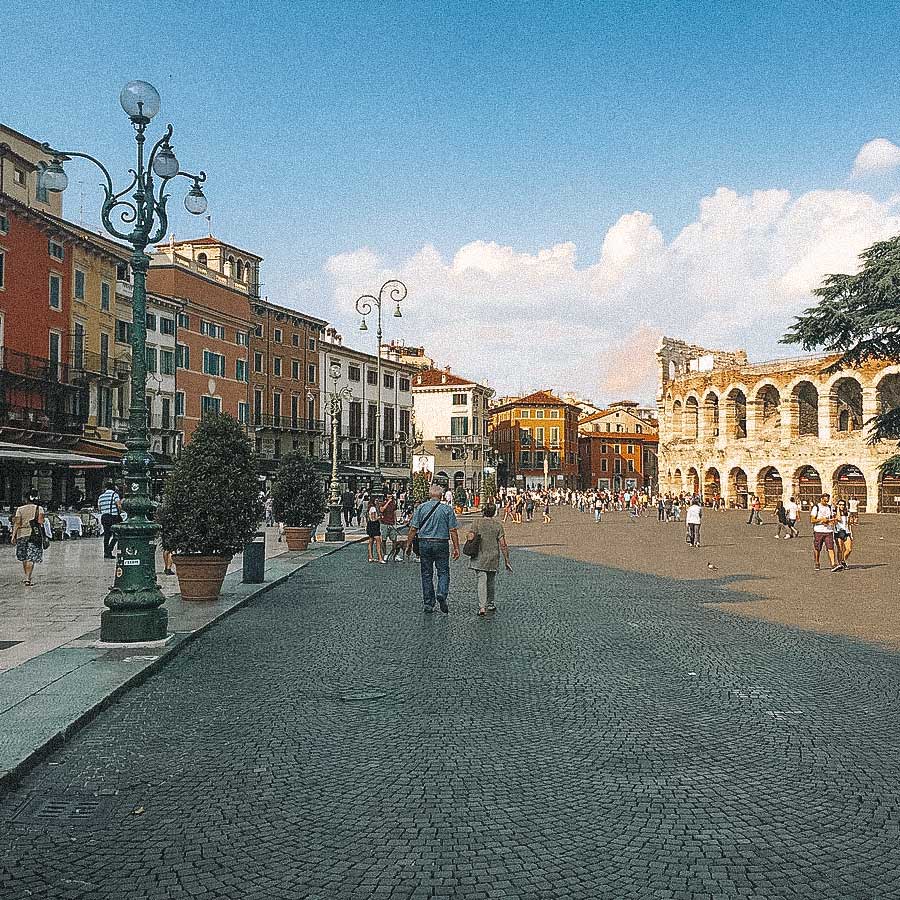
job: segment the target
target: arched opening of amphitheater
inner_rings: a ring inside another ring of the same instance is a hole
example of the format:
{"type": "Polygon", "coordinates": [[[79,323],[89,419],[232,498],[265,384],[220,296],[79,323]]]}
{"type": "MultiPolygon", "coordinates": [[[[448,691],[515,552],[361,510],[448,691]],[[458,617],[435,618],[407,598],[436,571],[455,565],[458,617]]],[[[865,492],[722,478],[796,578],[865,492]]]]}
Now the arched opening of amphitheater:
{"type": "Polygon", "coordinates": [[[700,493],[700,477],[696,468],[692,467],[687,470],[687,488],[688,492],[695,496],[700,493]]]}
{"type": "Polygon", "coordinates": [[[742,469],[735,467],[730,471],[728,481],[728,497],[731,504],[734,507],[746,509],[748,504],[748,479],[746,473],[742,469]]]}
{"type": "Polygon", "coordinates": [[[762,503],[765,508],[774,508],[783,497],[783,487],[781,475],[774,466],[770,466],[763,469],[759,474],[757,481],[757,488],[756,492],[762,503]]]}
{"type": "Polygon", "coordinates": [[[795,475],[793,490],[793,496],[801,509],[808,510],[819,501],[822,493],[822,482],[819,472],[812,466],[807,465],[798,469],[795,475]]]}
{"type": "Polygon", "coordinates": [[[721,496],[721,477],[718,469],[712,467],[707,470],[704,481],[704,496],[707,500],[721,496]]]}
{"type": "Polygon", "coordinates": [[[859,511],[864,513],[867,509],[867,487],[864,475],[855,465],[843,465],[835,473],[833,481],[833,490],[834,498],[848,500],[852,498],[859,500],[859,511]]]}
{"type": "Polygon", "coordinates": [[[879,488],[879,512],[886,513],[900,514],[900,475],[890,474],[884,476],[880,479],[879,488]]]}

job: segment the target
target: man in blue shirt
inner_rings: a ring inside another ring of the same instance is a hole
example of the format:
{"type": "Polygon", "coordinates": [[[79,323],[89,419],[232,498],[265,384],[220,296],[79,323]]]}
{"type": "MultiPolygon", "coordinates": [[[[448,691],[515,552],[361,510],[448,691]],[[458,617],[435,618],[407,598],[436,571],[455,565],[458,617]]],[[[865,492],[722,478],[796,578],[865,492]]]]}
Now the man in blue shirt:
{"type": "Polygon", "coordinates": [[[424,607],[425,612],[433,612],[436,599],[441,612],[448,613],[447,599],[449,592],[451,550],[447,543],[452,542],[452,559],[457,560],[460,554],[457,519],[453,508],[441,502],[442,488],[432,482],[430,489],[430,499],[419,506],[414,512],[407,537],[406,550],[408,555],[414,539],[418,536],[424,607]],[[435,591],[434,576],[435,567],[437,571],[437,588],[435,591]]]}

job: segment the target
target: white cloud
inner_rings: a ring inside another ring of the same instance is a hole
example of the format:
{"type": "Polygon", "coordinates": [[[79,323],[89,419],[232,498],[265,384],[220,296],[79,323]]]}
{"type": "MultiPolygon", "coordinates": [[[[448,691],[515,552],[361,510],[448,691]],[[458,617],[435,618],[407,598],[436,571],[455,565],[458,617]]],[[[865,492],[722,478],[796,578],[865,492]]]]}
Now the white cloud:
{"type": "MultiPolygon", "coordinates": [[[[856,271],[858,253],[873,242],[900,232],[900,197],[883,202],[863,192],[818,190],[794,197],[784,190],[755,191],[744,195],[723,187],[699,202],[699,214],[668,243],[648,212],[635,211],[619,217],[579,267],[574,243],[561,243],[532,253],[484,240],[463,245],[447,260],[430,244],[402,261],[388,261],[368,248],[335,256],[327,262],[337,308],[330,317],[346,330],[359,324],[352,301],[386,278],[401,277],[410,288],[403,319],[391,319],[387,337],[400,336],[471,378],[488,379],[500,394],[544,387],[573,390],[601,402],[627,395],[639,400],[653,399],[656,381],[655,344],[662,333],[714,347],[745,347],[756,359],[787,352],[776,343],[799,311],[812,303],[811,291],[828,272],[856,271]]],[[[356,347],[363,344],[345,331],[345,338],[356,347]]]]}
{"type": "Polygon", "coordinates": [[[857,177],[892,170],[900,165],[900,147],[885,138],[878,138],[868,142],[861,147],[855,159],[853,167],[853,175],[857,177]]]}

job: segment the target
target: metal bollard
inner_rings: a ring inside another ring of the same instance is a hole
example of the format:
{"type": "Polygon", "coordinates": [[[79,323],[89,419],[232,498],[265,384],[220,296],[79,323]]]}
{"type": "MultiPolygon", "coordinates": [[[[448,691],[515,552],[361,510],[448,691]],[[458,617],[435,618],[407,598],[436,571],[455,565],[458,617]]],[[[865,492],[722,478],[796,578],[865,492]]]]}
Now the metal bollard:
{"type": "Polygon", "coordinates": [[[266,539],[265,532],[257,532],[252,541],[244,545],[243,556],[243,570],[242,581],[246,584],[259,584],[264,582],[266,539]]]}

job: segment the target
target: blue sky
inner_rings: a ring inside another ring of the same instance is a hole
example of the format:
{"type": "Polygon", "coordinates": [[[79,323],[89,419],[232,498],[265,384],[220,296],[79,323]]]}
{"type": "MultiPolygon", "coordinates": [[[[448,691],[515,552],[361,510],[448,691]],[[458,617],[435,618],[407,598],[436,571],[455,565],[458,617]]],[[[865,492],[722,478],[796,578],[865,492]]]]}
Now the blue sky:
{"type": "MultiPolygon", "coordinates": [[[[741,196],[774,188],[798,197],[810,191],[846,189],[853,158],[862,145],[877,136],[899,141],[895,4],[617,3],[313,3],[144,3],[141,17],[114,2],[68,2],[53,8],[57,27],[47,27],[47,5],[6,0],[4,40],[6,78],[0,97],[0,120],[40,139],[90,149],[122,170],[128,165],[129,129],[117,101],[119,86],[134,76],[152,82],[163,96],[161,119],[174,122],[176,149],[184,167],[206,168],[214,233],[265,256],[264,289],[271,298],[344,322],[343,283],[328,274],[328,259],[369,247],[380,259],[373,276],[403,265],[426,245],[448,260],[472,241],[490,242],[527,255],[571,241],[579,267],[596,263],[607,231],[624,215],[646,210],[667,243],[697,218],[700,201],[725,185],[741,196]]],[[[66,197],[68,217],[78,219],[82,193],[88,223],[98,202],[93,177],[84,169],[66,197]]],[[[882,202],[900,187],[890,174],[854,187],[882,202]]],[[[179,215],[173,224],[178,238],[195,233],[199,224],[179,215]]],[[[479,374],[503,380],[513,369],[485,365],[479,374]]],[[[402,335],[412,342],[422,333],[407,316],[402,335]]],[[[417,312],[438,315],[433,303],[417,312]]]]}

